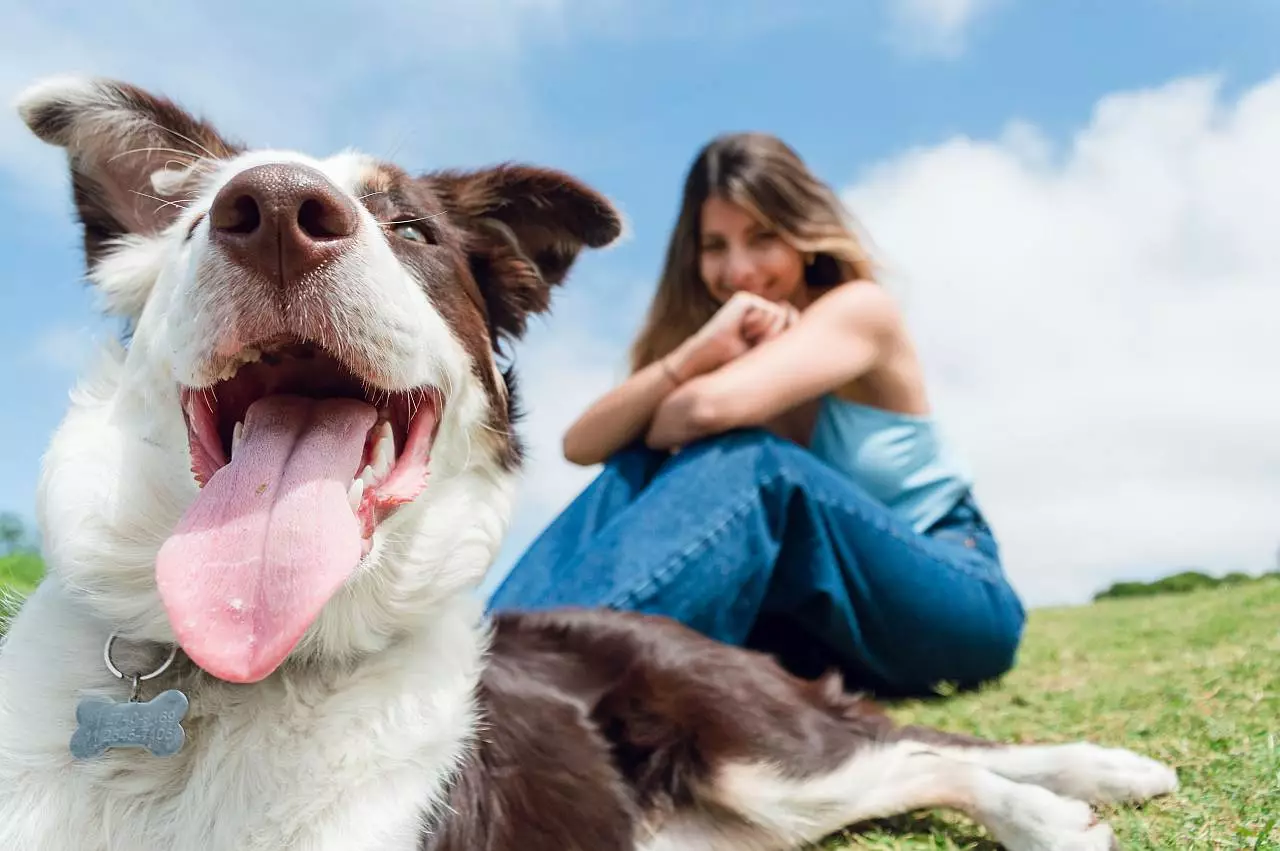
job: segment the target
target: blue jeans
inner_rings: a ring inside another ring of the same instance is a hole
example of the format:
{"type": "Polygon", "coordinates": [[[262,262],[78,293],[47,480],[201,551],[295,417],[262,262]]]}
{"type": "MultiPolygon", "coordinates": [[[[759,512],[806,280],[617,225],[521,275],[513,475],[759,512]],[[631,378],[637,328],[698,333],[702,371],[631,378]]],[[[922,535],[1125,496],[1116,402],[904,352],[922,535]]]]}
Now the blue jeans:
{"type": "Polygon", "coordinates": [[[674,456],[637,446],[618,452],[600,474],[530,546],[489,600],[490,609],[542,609],[565,606],[601,606],[666,615],[718,640],[770,652],[796,673],[813,677],[832,666],[842,670],[850,685],[890,694],[924,694],[945,681],[962,689],[999,676],[1012,667],[1024,624],[1024,608],[1003,573],[996,541],[971,495],[922,535],[846,477],[803,448],[758,428],[717,435],[690,445],[674,456]]]}

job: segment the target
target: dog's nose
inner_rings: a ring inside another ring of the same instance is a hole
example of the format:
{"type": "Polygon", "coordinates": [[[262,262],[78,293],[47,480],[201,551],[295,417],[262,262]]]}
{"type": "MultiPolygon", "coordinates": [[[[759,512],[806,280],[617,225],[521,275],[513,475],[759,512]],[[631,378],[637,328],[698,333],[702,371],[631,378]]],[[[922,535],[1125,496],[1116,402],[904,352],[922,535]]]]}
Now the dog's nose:
{"type": "Polygon", "coordinates": [[[210,210],[211,238],[226,251],[232,261],[285,287],[296,284],[301,277],[323,264],[333,260],[352,244],[360,222],[354,202],[315,169],[297,164],[275,163],[247,169],[234,177],[217,194],[210,210]]]}

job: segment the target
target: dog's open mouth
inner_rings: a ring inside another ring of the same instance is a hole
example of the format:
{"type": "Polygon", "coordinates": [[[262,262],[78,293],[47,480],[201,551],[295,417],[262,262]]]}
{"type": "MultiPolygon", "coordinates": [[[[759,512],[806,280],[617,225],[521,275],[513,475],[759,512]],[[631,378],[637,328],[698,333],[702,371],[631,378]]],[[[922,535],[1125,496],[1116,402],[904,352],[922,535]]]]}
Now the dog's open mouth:
{"type": "Polygon", "coordinates": [[[202,491],[158,556],[157,581],[173,627],[187,654],[212,674],[238,683],[264,678],[282,662],[329,599],[351,577],[370,548],[375,527],[397,506],[413,500],[424,488],[441,406],[440,395],[430,388],[390,393],[370,388],[330,353],[309,343],[279,341],[244,353],[233,375],[210,388],[181,390],[189,436],[193,471],[202,491]]]}
{"type": "Polygon", "coordinates": [[[202,487],[224,466],[237,460],[237,452],[246,439],[281,443],[281,429],[302,431],[307,426],[326,428],[318,419],[349,420],[352,430],[371,415],[376,418],[364,437],[362,448],[348,491],[349,504],[361,520],[366,544],[375,524],[391,509],[415,498],[425,485],[426,468],[438,418],[438,395],[429,389],[389,393],[370,388],[328,352],[312,344],[285,341],[266,347],[247,350],[234,376],[205,390],[183,389],[182,400],[190,436],[193,472],[202,487]]]}

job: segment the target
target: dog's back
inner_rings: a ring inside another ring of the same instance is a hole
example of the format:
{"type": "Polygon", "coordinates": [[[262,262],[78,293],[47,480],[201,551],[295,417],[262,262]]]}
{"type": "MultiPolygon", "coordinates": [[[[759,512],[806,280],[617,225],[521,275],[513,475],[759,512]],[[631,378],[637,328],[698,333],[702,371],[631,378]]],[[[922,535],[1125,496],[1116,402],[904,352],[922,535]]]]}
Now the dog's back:
{"type": "Polygon", "coordinates": [[[767,658],[717,644],[668,619],[608,611],[576,610],[538,613],[500,613],[496,618],[493,644],[481,685],[481,724],[476,748],[465,762],[443,815],[423,847],[436,851],[499,848],[545,849],[630,848],[639,839],[658,835],[671,820],[715,804],[717,777],[730,766],[772,763],[797,776],[834,769],[855,748],[891,731],[889,720],[840,690],[838,682],[810,683],[790,677],[767,658]]]}

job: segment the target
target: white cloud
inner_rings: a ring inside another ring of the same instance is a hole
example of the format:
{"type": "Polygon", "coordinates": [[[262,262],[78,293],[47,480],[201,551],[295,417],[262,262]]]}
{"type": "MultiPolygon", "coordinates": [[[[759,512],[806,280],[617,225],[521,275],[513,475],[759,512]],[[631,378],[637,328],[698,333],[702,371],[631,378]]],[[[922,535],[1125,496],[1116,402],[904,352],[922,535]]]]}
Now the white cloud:
{"type": "Polygon", "coordinates": [[[1158,575],[1183,566],[1253,570],[1270,567],[1280,536],[1280,280],[1280,242],[1274,235],[1280,216],[1280,75],[1227,102],[1216,78],[1181,80],[1159,89],[1108,96],[1099,103],[1090,124],[1059,152],[1033,128],[1017,123],[998,141],[955,139],[881,163],[844,193],[893,271],[935,382],[935,396],[947,424],[977,472],[980,497],[993,516],[1016,585],[1035,603],[1077,601],[1118,577],[1158,575]]]}
{"type": "Polygon", "coordinates": [[[911,54],[953,59],[964,51],[968,34],[975,20],[998,5],[1003,0],[889,0],[890,38],[898,47],[911,54]]]}

